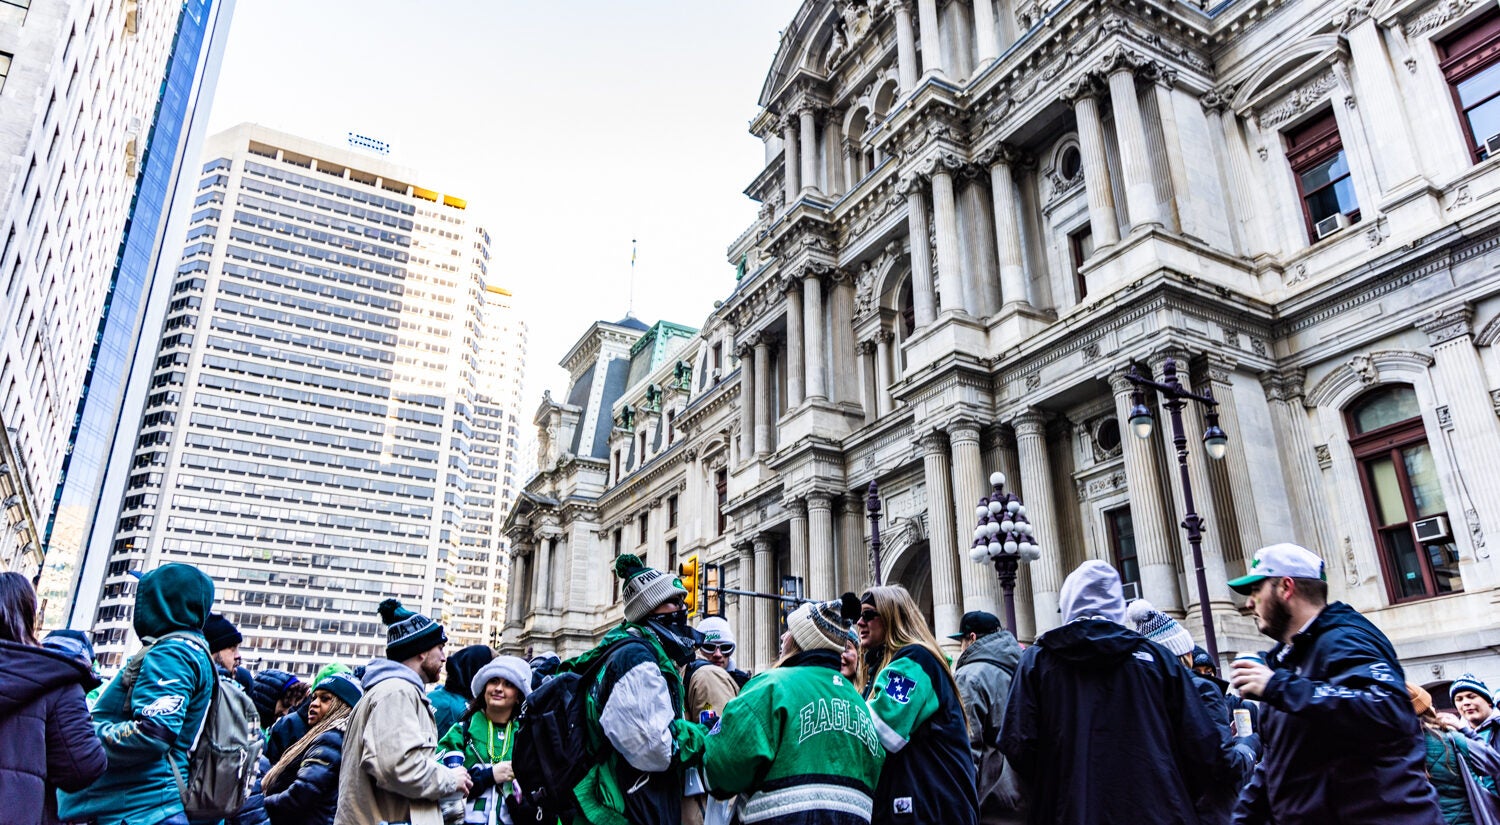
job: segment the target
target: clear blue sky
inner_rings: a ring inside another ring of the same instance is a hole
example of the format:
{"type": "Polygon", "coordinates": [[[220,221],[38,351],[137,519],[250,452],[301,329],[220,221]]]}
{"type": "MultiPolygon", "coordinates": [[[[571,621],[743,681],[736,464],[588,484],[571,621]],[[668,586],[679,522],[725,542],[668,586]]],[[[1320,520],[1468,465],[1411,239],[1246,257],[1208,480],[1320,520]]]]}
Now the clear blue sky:
{"type": "Polygon", "coordinates": [[[392,142],[392,160],[416,169],[424,185],[463,196],[494,238],[491,274],[514,291],[531,327],[524,419],[527,424],[543,389],[564,390],[565,374],[555,364],[591,321],[625,315],[632,237],[639,240],[634,314],[649,323],[664,318],[696,327],[734,282],[724,250],[753,221],[756,205],[741,192],[764,165],[763,145],[745,131],[784,28],[796,13],[797,0],[491,0],[238,0],[211,121],[216,131],[247,120],[340,146],[351,129],[392,142]]]}

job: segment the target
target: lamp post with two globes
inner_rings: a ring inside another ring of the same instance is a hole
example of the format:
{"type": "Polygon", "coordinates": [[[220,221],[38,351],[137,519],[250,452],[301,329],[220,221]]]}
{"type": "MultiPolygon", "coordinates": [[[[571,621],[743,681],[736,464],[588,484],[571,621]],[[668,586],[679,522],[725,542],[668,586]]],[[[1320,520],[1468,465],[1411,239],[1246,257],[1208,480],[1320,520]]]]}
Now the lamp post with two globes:
{"type": "Polygon", "coordinates": [[[1212,460],[1221,460],[1227,452],[1227,436],[1219,425],[1217,402],[1210,394],[1196,394],[1184,388],[1179,380],[1176,361],[1170,357],[1165,359],[1159,383],[1140,375],[1135,365],[1131,365],[1125,377],[1135,386],[1128,423],[1138,438],[1150,439],[1155,418],[1145,403],[1144,388],[1152,388],[1163,397],[1162,405],[1169,413],[1183,494],[1185,515],[1181,526],[1186,529],[1193,556],[1199,602],[1204,629],[1204,646],[1214,662],[1218,663],[1218,653],[1202,553],[1203,523],[1195,508],[1187,461],[1187,440],[1184,430],[1182,411],[1189,400],[1203,405],[1206,424],[1203,439],[1205,451],[1212,460]]]}
{"type": "Polygon", "coordinates": [[[1016,495],[1004,489],[1005,476],[997,471],[989,476],[993,489],[990,495],[980,499],[975,511],[978,521],[974,533],[974,540],[970,553],[971,560],[978,564],[993,563],[1004,593],[1007,628],[1014,635],[1017,629],[1014,595],[1015,582],[1020,561],[1031,562],[1041,557],[1031,525],[1027,519],[1024,506],[1016,495]]]}

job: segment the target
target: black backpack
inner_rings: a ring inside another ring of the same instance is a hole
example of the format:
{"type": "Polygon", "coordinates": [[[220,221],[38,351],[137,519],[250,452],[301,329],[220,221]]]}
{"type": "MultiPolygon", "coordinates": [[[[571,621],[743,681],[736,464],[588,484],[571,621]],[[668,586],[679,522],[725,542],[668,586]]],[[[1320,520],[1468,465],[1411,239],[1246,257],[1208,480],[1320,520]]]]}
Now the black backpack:
{"type": "Polygon", "coordinates": [[[555,821],[576,811],[577,805],[572,792],[598,760],[595,747],[590,742],[589,694],[595,678],[616,651],[627,644],[647,644],[643,639],[629,638],[614,641],[583,671],[558,673],[531,693],[520,708],[512,759],[516,781],[524,796],[511,806],[512,821],[555,821]]]}

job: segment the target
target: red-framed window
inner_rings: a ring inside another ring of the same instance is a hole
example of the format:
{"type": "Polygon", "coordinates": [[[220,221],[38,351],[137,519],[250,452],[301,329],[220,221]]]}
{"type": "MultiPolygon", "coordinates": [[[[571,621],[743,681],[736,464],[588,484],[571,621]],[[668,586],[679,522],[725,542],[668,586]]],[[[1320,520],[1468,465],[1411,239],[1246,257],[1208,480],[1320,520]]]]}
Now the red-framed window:
{"type": "Polygon", "coordinates": [[[723,535],[727,526],[727,470],[719,469],[715,475],[716,529],[716,535],[723,535]]]}
{"type": "Polygon", "coordinates": [[[1144,594],[1140,592],[1140,570],[1132,519],[1128,505],[1104,511],[1103,515],[1108,531],[1108,537],[1113,563],[1120,577],[1122,585],[1126,590],[1134,590],[1133,598],[1141,598],[1144,594]]]}
{"type": "Polygon", "coordinates": [[[1448,521],[1446,504],[1414,390],[1408,385],[1384,385],[1365,394],[1346,410],[1346,422],[1390,601],[1407,601],[1463,591],[1456,547],[1451,538],[1451,524],[1445,535],[1433,538],[1434,519],[1448,521]],[[1419,538],[1419,521],[1428,538],[1419,538]]]}
{"type": "Polygon", "coordinates": [[[1341,214],[1349,224],[1358,222],[1360,214],[1347,156],[1344,150],[1334,114],[1331,107],[1320,116],[1286,133],[1287,154],[1297,185],[1309,240],[1315,242],[1320,239],[1319,226],[1341,214]]]}
{"type": "Polygon", "coordinates": [[[1084,264],[1093,253],[1094,249],[1094,244],[1090,225],[1086,224],[1083,227],[1069,234],[1068,239],[1077,297],[1080,302],[1086,297],[1088,291],[1086,279],[1081,271],[1084,264]]]}
{"type": "Polygon", "coordinates": [[[1486,145],[1490,138],[1500,136],[1500,8],[1487,13],[1460,31],[1436,43],[1441,68],[1448,83],[1474,163],[1491,156],[1486,145]]]}

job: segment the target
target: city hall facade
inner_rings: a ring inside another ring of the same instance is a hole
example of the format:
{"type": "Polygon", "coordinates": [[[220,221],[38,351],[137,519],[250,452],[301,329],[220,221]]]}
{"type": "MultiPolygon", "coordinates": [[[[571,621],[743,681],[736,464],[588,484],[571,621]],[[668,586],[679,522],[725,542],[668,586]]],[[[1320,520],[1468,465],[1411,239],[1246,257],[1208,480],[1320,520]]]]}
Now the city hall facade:
{"type": "MultiPolygon", "coordinates": [[[[1145,396],[1157,423],[1147,440],[1131,434],[1129,369],[1160,379],[1171,359],[1185,385],[1216,399],[1229,450],[1220,462],[1206,457],[1200,411],[1185,411],[1190,483],[1205,532],[1202,554],[1221,654],[1268,648],[1225,580],[1242,574],[1256,547],[1294,540],[1325,558],[1332,595],[1366,613],[1393,638],[1414,682],[1444,681],[1466,670],[1500,678],[1494,611],[1500,568],[1487,541],[1500,541],[1500,275],[1500,7],[1461,0],[1333,3],[1238,0],[1203,9],[1191,3],[973,0],[807,0],[787,27],[750,125],[767,159],[745,193],[761,204],[758,219],[727,247],[739,276],[698,328],[624,320],[591,325],[564,360],[572,385],[537,409],[539,468],[506,521],[513,561],[504,648],[578,654],[621,615],[609,560],[630,551],[663,568],[692,558],[722,565],[724,586],[773,593],[791,584],[816,599],[866,587],[874,576],[865,490],[876,480],[881,500],[879,579],[910,588],[940,634],[953,633],[965,610],[1002,611],[995,571],[969,559],[975,507],[997,469],[1024,501],[1043,556],[1022,568],[1016,594],[1023,642],[1056,626],[1062,578],[1086,558],[1114,563],[1130,591],[1203,631],[1175,449],[1160,397],[1145,396]]],[[[779,643],[775,602],[728,596],[723,608],[739,634],[741,666],[769,666],[779,643]]]]}

